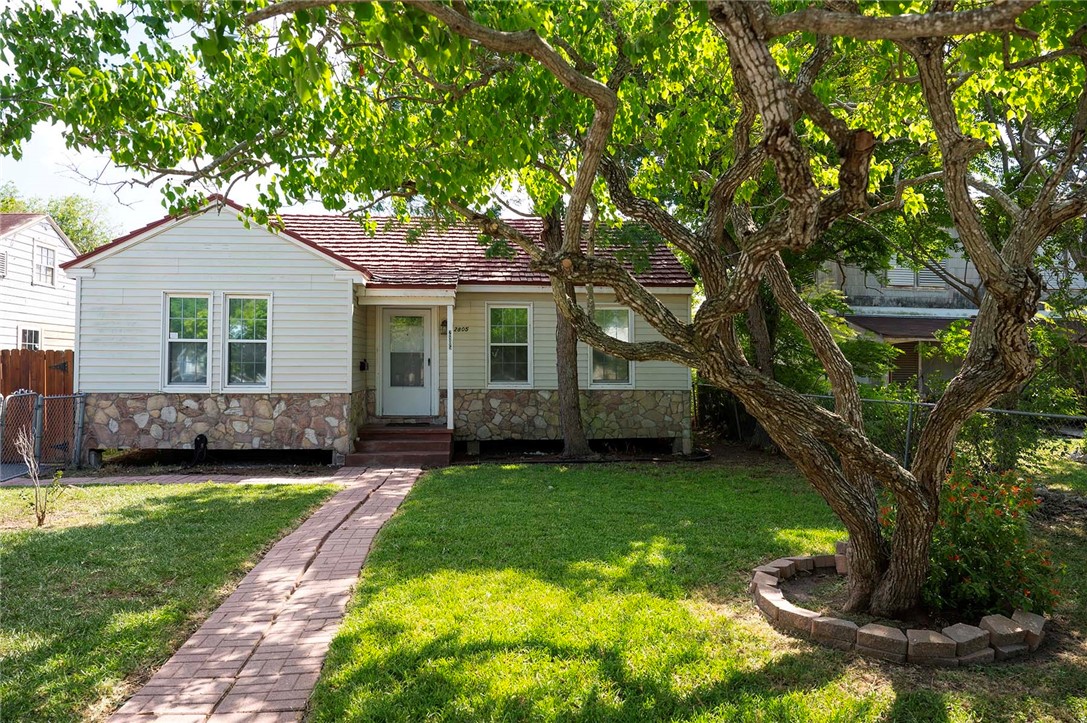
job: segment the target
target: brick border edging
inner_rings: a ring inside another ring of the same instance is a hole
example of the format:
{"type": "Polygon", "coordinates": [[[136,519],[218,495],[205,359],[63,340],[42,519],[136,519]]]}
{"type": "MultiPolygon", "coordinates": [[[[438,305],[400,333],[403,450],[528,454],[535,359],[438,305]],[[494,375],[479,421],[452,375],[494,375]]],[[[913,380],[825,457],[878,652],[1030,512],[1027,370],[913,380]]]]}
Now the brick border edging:
{"type": "Polygon", "coordinates": [[[793,634],[798,634],[825,646],[891,662],[946,667],[983,664],[1020,656],[1036,651],[1044,639],[1047,618],[1017,609],[1011,618],[997,614],[983,617],[977,627],[961,623],[943,628],[940,632],[927,629],[900,629],[873,623],[861,626],[847,620],[822,615],[789,602],[780,589],[780,583],[800,572],[828,571],[832,569],[839,575],[847,574],[849,566],[849,545],[843,541],[836,544],[836,554],[784,557],[755,568],[749,589],[759,610],[777,627],[793,634]]]}

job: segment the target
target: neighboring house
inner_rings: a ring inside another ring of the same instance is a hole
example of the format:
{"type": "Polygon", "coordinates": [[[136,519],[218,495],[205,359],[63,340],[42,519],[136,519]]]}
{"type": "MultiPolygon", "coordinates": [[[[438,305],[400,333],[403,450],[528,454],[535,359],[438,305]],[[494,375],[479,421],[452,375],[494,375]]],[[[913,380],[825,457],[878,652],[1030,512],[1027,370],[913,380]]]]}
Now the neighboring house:
{"type": "MultiPolygon", "coordinates": [[[[976,306],[947,281],[946,276],[967,287],[983,287],[975,266],[960,254],[953,254],[941,264],[941,274],[928,269],[916,271],[894,260],[885,277],[869,274],[855,267],[835,267],[824,271],[821,280],[828,281],[844,293],[853,313],[844,317],[853,326],[899,348],[901,352],[886,381],[901,383],[916,383],[919,391],[925,393],[930,379],[948,379],[958,371],[957,365],[924,353],[924,345],[937,344],[936,333],[948,328],[956,320],[973,318],[977,312],[976,306]]],[[[1067,276],[1072,288],[1087,288],[1084,278],[1069,269],[1067,276]]],[[[1061,281],[1055,273],[1048,273],[1043,280],[1048,289],[1054,287],[1061,281]]]]}
{"type": "MultiPolygon", "coordinates": [[[[530,270],[525,255],[488,259],[474,229],[464,226],[423,233],[409,243],[409,228],[381,221],[372,236],[358,222],[339,216],[285,215],[280,233],[243,224],[228,201],[220,212],[218,201],[194,216],[162,219],[65,265],[80,284],[75,388],[87,394],[87,448],[189,448],[197,434],[206,434],[212,449],[326,449],[342,455],[351,451],[357,432],[387,424],[428,424],[451,430],[452,438],[472,443],[501,439],[549,440],[560,439],[555,348],[556,311],[547,276],[530,270]]],[[[690,446],[690,374],[688,368],[665,362],[627,362],[581,347],[579,358],[586,430],[591,438],[672,438],[685,450],[690,446]]],[[[652,253],[650,267],[640,277],[680,319],[689,319],[693,281],[663,246],[652,253]]],[[[645,322],[598,291],[597,318],[618,336],[640,341],[660,338],[645,322]]],[[[540,233],[539,220],[510,221],[528,233],[540,233]]]]}
{"type": "Polygon", "coordinates": [[[0,349],[33,349],[60,350],[74,348],[76,283],[61,271],[60,265],[78,256],[78,251],[53,220],[45,214],[0,213],[0,349]]]}

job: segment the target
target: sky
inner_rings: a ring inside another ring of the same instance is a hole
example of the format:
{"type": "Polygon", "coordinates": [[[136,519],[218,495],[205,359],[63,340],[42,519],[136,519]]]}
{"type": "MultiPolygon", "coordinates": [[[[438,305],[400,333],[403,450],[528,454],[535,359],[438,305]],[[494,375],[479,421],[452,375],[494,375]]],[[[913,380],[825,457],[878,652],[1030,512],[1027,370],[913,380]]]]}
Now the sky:
{"type": "MultiPolygon", "coordinates": [[[[165,213],[159,187],[148,188],[137,185],[103,185],[131,180],[135,175],[115,166],[105,155],[90,151],[67,149],[59,126],[52,126],[42,123],[35,128],[31,141],[24,146],[22,159],[17,161],[6,155],[0,155],[0,183],[13,182],[22,197],[37,197],[46,199],[57,196],[78,195],[90,198],[101,206],[105,220],[113,232],[119,235],[162,217],[165,213]]],[[[231,192],[231,199],[243,204],[257,200],[254,186],[238,183],[231,192]]]]}

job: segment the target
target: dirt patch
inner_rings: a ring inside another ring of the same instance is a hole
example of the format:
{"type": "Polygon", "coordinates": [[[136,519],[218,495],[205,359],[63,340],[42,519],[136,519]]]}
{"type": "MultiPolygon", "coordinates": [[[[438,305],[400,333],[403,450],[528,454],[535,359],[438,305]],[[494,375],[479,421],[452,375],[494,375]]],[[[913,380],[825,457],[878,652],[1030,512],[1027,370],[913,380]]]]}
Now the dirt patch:
{"type": "Polygon", "coordinates": [[[1035,518],[1048,523],[1080,525],[1087,525],[1087,496],[1065,491],[1052,489],[1039,485],[1035,487],[1035,495],[1040,501],[1040,505],[1032,512],[1035,518]]]}

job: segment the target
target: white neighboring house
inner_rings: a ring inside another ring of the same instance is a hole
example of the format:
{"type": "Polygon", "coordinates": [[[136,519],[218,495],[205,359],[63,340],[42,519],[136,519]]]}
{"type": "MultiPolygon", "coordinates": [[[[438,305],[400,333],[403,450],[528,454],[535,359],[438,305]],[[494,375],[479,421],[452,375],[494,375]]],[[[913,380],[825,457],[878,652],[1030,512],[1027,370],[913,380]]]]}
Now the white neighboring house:
{"type": "Polygon", "coordinates": [[[80,253],[51,217],[43,214],[8,213],[0,215],[0,348],[61,350],[74,348],[76,311],[76,282],[61,270],[60,265],[77,257],[80,253]]]}

